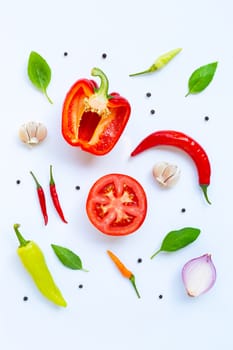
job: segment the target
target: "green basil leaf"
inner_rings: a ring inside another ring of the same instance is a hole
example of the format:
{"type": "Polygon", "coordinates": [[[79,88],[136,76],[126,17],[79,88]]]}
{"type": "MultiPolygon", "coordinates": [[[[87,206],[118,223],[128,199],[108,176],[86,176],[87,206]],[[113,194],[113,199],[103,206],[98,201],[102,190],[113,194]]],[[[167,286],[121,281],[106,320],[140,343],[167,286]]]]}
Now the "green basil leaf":
{"type": "Polygon", "coordinates": [[[200,93],[202,91],[209,85],[213,78],[215,74],[217,68],[218,62],[214,62],[200,67],[193,72],[190,77],[188,83],[189,92],[185,95],[187,96],[190,94],[200,93]]]}
{"type": "Polygon", "coordinates": [[[36,52],[32,51],[30,54],[28,61],[28,65],[27,69],[28,73],[28,76],[33,85],[37,88],[44,93],[50,103],[52,103],[52,101],[49,97],[47,93],[47,88],[51,80],[51,70],[48,64],[45,59],[36,52]]]}
{"type": "Polygon", "coordinates": [[[62,263],[62,264],[71,269],[75,270],[79,270],[88,271],[84,269],[83,270],[82,262],[79,256],[69,249],[68,248],[53,244],[51,244],[51,246],[58,258],[62,263]]]}
{"type": "Polygon", "coordinates": [[[155,252],[151,257],[151,259],[159,253],[159,252],[164,251],[169,252],[176,251],[182,248],[183,248],[193,242],[197,239],[200,233],[200,229],[190,227],[186,227],[179,230],[175,230],[168,233],[163,240],[160,249],[155,252]]]}

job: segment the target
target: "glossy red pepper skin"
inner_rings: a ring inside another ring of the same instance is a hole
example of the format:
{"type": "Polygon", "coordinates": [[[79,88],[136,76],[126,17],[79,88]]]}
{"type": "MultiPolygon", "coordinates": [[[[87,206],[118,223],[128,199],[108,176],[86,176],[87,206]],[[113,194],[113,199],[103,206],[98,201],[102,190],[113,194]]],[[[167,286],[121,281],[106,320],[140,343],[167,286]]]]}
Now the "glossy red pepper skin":
{"type": "Polygon", "coordinates": [[[207,194],[207,188],[210,184],[211,171],[211,167],[209,159],[207,154],[201,145],[189,136],[181,132],[172,130],[160,130],[162,131],[157,131],[149,135],[141,141],[131,154],[131,156],[135,156],[144,151],[153,147],[158,146],[173,146],[178,148],[184,151],[191,157],[195,164],[198,172],[199,184],[204,194],[206,200],[210,204],[207,194]]]}
{"type": "Polygon", "coordinates": [[[36,184],[38,198],[39,200],[41,211],[43,215],[45,225],[47,225],[48,221],[47,207],[46,202],[45,194],[43,189],[41,185],[40,184],[32,171],[30,171],[30,173],[32,176],[36,184]]]}
{"type": "Polygon", "coordinates": [[[76,82],[67,93],[63,106],[62,117],[62,134],[64,138],[70,145],[79,147],[83,150],[96,155],[104,155],[110,152],[117,142],[126,126],[131,112],[131,108],[128,101],[117,93],[108,94],[108,80],[104,73],[99,68],[93,68],[92,75],[101,77],[100,88],[95,81],[86,79],[81,79],[76,82]]]}
{"type": "Polygon", "coordinates": [[[66,219],[65,218],[60,202],[57,191],[55,183],[53,176],[52,169],[52,165],[50,165],[50,182],[49,184],[51,197],[55,208],[60,217],[64,223],[68,223],[66,219]]]}

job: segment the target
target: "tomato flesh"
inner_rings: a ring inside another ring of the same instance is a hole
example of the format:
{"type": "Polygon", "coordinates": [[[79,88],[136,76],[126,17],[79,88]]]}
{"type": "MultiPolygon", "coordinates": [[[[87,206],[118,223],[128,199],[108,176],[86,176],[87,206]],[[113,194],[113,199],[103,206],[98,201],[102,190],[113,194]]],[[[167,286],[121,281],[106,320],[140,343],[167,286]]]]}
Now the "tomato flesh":
{"type": "Polygon", "coordinates": [[[88,195],[86,203],[86,209],[88,217],[92,224],[101,232],[108,235],[121,236],[130,234],[136,231],[141,226],[145,219],[147,211],[147,198],[144,190],[137,180],[127,175],[121,174],[108,174],[97,180],[91,188],[88,195]]]}

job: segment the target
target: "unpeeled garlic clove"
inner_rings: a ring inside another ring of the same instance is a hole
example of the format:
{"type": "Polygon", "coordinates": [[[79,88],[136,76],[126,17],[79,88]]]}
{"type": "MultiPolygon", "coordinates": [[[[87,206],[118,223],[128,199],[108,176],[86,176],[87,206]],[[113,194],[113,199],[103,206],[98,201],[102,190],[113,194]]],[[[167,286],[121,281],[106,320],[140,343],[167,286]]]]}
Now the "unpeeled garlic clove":
{"type": "Polygon", "coordinates": [[[192,297],[196,297],[208,291],[212,288],[215,283],[216,279],[216,269],[212,261],[210,254],[205,254],[201,256],[193,259],[192,259],[185,264],[182,270],[182,278],[187,294],[192,297]]]}
{"type": "Polygon", "coordinates": [[[156,164],[155,164],[152,171],[154,177],[160,185],[164,186],[165,187],[171,187],[176,184],[180,176],[180,171],[178,167],[178,166],[164,162],[160,162],[156,164]]]}
{"type": "Polygon", "coordinates": [[[43,141],[47,136],[47,129],[42,123],[38,122],[31,121],[22,125],[19,130],[19,137],[22,142],[29,145],[36,145],[43,141]]]}

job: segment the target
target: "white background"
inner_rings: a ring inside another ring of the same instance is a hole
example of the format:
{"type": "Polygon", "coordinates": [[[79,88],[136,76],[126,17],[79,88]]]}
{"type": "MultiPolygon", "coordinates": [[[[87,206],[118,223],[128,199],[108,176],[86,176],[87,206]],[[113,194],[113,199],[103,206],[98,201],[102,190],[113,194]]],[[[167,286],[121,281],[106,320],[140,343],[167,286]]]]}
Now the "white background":
{"type": "Polygon", "coordinates": [[[233,285],[232,262],[232,113],[233,43],[232,4],[230,0],[162,1],[154,0],[113,2],[104,0],[16,1],[9,0],[0,4],[1,57],[0,73],[1,81],[0,111],[2,124],[1,131],[0,234],[0,348],[5,350],[54,349],[59,350],[65,348],[114,350],[143,349],[231,349],[233,345],[232,334],[232,289],[233,285]],[[61,111],[66,92],[78,78],[91,78],[90,71],[95,66],[101,68],[109,78],[110,91],[116,91],[129,100],[132,107],[131,118],[121,138],[111,153],[103,157],[94,157],[68,145],[61,136],[61,111]],[[100,176],[112,172],[121,172],[135,177],[144,186],[148,199],[148,215],[143,225],[135,234],[122,238],[107,237],[98,232],[88,221],[85,211],[85,201],[89,188],[100,176]],[[198,141],[208,153],[213,168],[209,195],[212,205],[205,203],[198,183],[196,170],[188,155],[173,149],[153,149],[129,160],[130,151],[148,134],[159,129],[171,129],[183,131],[198,141]],[[18,244],[12,228],[15,222],[21,223],[21,231],[26,238],[35,240],[44,251],[49,268],[68,302],[67,309],[58,309],[41,296],[19,261],[16,251],[18,244]],[[181,270],[185,261],[209,252],[217,269],[217,281],[212,290],[198,298],[190,298],[186,295],[181,279],[181,270]],[[175,253],[158,255],[153,261],[148,258],[159,247],[162,239],[169,231],[191,225],[201,229],[201,235],[195,243],[175,253]],[[46,59],[52,70],[52,79],[47,92],[55,104],[50,105],[44,96],[32,86],[27,76],[27,59],[33,49],[46,59]],[[162,190],[153,180],[150,169],[160,159],[177,164],[181,170],[180,182],[171,190],[162,190]],[[214,80],[204,92],[186,97],[188,77],[199,66],[215,61],[219,62],[214,80]],[[18,128],[29,119],[44,122],[48,129],[48,136],[45,142],[30,150],[18,139],[18,128]],[[51,242],[65,246],[78,253],[89,273],[69,270],[60,263],[50,247],[51,242]],[[177,47],[183,48],[182,52],[164,69],[152,75],[130,78],[129,74],[149,67],[159,55],[177,47]],[[141,297],[139,301],[130,284],[118,273],[106,253],[106,249],[112,249],[134,273],[141,297]],[[65,224],[60,221],[52,205],[48,190],[49,164],[53,164],[54,175],[64,211],[69,223],[65,224]],[[49,218],[48,226],[44,226],[30,170],[34,171],[46,191],[49,218]],[[147,99],[146,92],[151,92],[152,96],[147,99]],[[75,189],[75,185],[80,185],[80,192],[75,189]],[[151,109],[155,109],[155,115],[150,114],[151,109]],[[23,301],[23,296],[28,296],[28,301],[23,301]],[[108,58],[101,58],[104,52],[108,58]],[[209,115],[209,122],[203,119],[209,115]],[[139,257],[143,263],[136,262],[139,257]]]}

